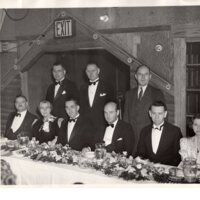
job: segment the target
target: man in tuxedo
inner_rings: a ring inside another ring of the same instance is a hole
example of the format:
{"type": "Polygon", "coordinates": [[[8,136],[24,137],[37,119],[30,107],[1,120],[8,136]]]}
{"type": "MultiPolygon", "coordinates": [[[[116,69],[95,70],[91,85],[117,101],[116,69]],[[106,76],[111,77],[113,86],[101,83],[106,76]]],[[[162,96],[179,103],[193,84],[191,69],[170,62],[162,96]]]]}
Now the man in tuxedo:
{"type": "MultiPolygon", "coordinates": [[[[136,135],[135,141],[136,143],[135,147],[137,147],[138,142],[141,130],[150,123],[151,123],[151,121],[148,114],[149,108],[152,103],[157,100],[163,101],[164,103],[164,96],[162,92],[158,89],[148,84],[151,78],[151,75],[150,70],[146,65],[142,65],[137,68],[135,76],[136,80],[137,80],[138,86],[134,88],[127,92],[125,98],[124,113],[123,120],[131,124],[136,135]]],[[[136,148],[133,152],[133,153],[136,152],[136,148]]]]}
{"type": "Polygon", "coordinates": [[[92,127],[91,122],[79,113],[80,106],[79,105],[78,100],[72,97],[71,99],[70,97],[66,100],[65,105],[65,109],[69,117],[66,119],[62,121],[60,129],[58,133],[57,143],[59,144],[59,143],[63,145],[69,144],[69,145],[72,149],[80,151],[82,148],[87,147],[91,147],[92,151],[94,148],[94,130],[92,127]]]}
{"type": "Polygon", "coordinates": [[[159,163],[163,164],[176,166],[180,163],[181,159],[179,154],[180,144],[180,139],[182,136],[181,132],[179,128],[165,121],[165,119],[167,115],[167,110],[166,106],[163,102],[159,101],[155,101],[151,106],[149,112],[149,114],[152,120],[153,124],[151,124],[142,129],[137,149],[137,155],[143,158],[148,159],[153,162],[155,163],[159,163]]]}
{"type": "Polygon", "coordinates": [[[16,112],[13,112],[9,114],[7,121],[6,128],[4,136],[9,139],[12,140],[18,139],[17,138],[17,136],[27,136],[31,138],[31,131],[33,122],[37,119],[37,117],[28,111],[28,103],[26,97],[22,95],[18,95],[15,99],[15,104],[16,112]]]}
{"type": "Polygon", "coordinates": [[[104,142],[107,150],[108,152],[112,152],[113,151],[117,153],[121,153],[125,151],[130,155],[131,155],[134,145],[134,140],[135,136],[131,125],[119,119],[118,118],[119,114],[119,110],[117,107],[117,103],[115,102],[107,102],[104,108],[104,113],[105,119],[107,122],[107,126],[101,127],[98,142],[104,142]]]}
{"type": "Polygon", "coordinates": [[[81,113],[85,116],[89,117],[97,130],[100,127],[105,124],[104,115],[104,107],[105,103],[109,101],[114,99],[114,90],[110,85],[110,84],[106,82],[99,78],[100,70],[100,69],[96,63],[88,63],[86,69],[86,73],[89,80],[89,83],[82,86],[80,90],[81,109],[81,113]]]}
{"type": "Polygon", "coordinates": [[[65,99],[70,96],[75,96],[73,97],[79,98],[79,93],[75,83],[69,80],[65,77],[66,73],[66,71],[62,64],[63,63],[55,62],[52,69],[53,78],[55,79],[55,82],[51,84],[48,88],[46,96],[46,100],[50,102],[53,106],[52,114],[57,117],[60,118],[66,118],[67,116],[64,108],[65,106],[65,99]]]}

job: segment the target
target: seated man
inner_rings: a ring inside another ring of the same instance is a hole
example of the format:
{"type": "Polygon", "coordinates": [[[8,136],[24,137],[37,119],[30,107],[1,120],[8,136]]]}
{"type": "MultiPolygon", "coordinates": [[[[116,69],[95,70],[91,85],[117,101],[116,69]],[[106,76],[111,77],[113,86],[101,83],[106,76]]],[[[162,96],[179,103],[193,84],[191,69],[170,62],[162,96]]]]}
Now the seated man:
{"type": "Polygon", "coordinates": [[[91,122],[81,115],[80,115],[79,111],[80,107],[78,102],[75,98],[71,98],[69,97],[65,102],[65,108],[66,112],[70,119],[66,119],[62,121],[60,129],[58,133],[57,143],[59,144],[59,143],[63,145],[68,144],[72,149],[80,151],[82,148],[87,147],[91,147],[91,149],[94,149],[94,133],[93,129],[91,125],[91,122]]]}
{"type": "Polygon", "coordinates": [[[108,124],[107,127],[102,127],[100,131],[100,138],[96,141],[101,142],[105,142],[105,145],[108,152],[112,152],[113,151],[117,153],[121,153],[125,150],[129,156],[132,152],[135,142],[134,140],[135,136],[131,125],[123,121],[118,119],[119,111],[117,107],[117,103],[113,102],[109,102],[105,104],[104,109],[104,117],[108,124]]]}
{"type": "Polygon", "coordinates": [[[149,114],[152,120],[153,124],[149,125],[142,129],[139,141],[137,148],[137,155],[145,159],[149,159],[151,161],[155,163],[159,163],[164,164],[176,166],[180,163],[179,149],[180,149],[179,141],[182,136],[181,132],[179,128],[165,121],[165,119],[167,115],[167,109],[165,104],[161,101],[155,101],[151,106],[149,112],[149,114]]]}
{"type": "Polygon", "coordinates": [[[31,137],[31,131],[33,122],[38,118],[27,110],[28,106],[28,103],[26,97],[22,95],[18,95],[15,99],[15,104],[16,112],[12,112],[8,117],[7,121],[6,128],[4,136],[9,139],[12,140],[18,139],[17,138],[17,136],[26,136],[31,137]]]}

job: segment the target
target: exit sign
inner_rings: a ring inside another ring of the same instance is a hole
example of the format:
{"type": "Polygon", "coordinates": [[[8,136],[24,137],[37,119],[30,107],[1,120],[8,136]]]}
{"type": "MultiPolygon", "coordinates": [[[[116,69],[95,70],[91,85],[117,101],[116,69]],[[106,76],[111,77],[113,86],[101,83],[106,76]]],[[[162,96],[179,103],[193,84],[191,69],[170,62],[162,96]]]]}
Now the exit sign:
{"type": "Polygon", "coordinates": [[[66,19],[62,19],[56,20],[54,22],[54,34],[55,38],[63,38],[70,37],[74,36],[74,26],[73,22],[75,22],[70,18],[66,19]]]}

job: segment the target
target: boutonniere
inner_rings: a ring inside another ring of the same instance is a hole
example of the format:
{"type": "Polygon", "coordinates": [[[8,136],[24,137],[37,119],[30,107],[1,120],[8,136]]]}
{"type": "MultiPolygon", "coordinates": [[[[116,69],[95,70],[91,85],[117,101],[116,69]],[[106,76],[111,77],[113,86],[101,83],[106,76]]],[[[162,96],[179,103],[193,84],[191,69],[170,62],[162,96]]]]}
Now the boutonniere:
{"type": "Polygon", "coordinates": [[[66,94],[66,93],[65,89],[62,93],[62,95],[66,94]]]}
{"type": "Polygon", "coordinates": [[[122,139],[123,138],[118,138],[117,141],[121,141],[122,139]]]}
{"type": "Polygon", "coordinates": [[[106,96],[106,93],[100,93],[100,97],[106,96]]]}
{"type": "Polygon", "coordinates": [[[45,121],[47,122],[44,122],[39,130],[39,131],[42,130],[45,132],[50,132],[49,123],[49,121],[45,121]]]}

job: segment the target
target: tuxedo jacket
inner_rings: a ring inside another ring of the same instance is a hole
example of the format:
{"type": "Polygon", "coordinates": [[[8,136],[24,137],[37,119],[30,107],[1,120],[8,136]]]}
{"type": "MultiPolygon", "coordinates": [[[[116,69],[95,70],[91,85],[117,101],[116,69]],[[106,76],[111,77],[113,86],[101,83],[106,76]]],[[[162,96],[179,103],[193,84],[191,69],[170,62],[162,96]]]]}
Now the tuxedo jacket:
{"type": "Polygon", "coordinates": [[[99,80],[99,82],[96,91],[92,107],[90,106],[89,102],[88,89],[89,85],[87,84],[83,85],[80,90],[80,96],[81,110],[81,114],[82,114],[90,119],[95,127],[97,128],[103,126],[101,125],[105,125],[104,114],[104,107],[105,103],[111,100],[115,100],[114,95],[114,89],[107,83],[102,80],[99,80]]]}
{"type": "Polygon", "coordinates": [[[31,134],[32,124],[35,119],[37,119],[37,117],[28,111],[27,112],[21,125],[16,131],[14,134],[11,128],[14,118],[16,114],[16,112],[13,112],[9,114],[7,121],[6,128],[4,136],[10,140],[16,140],[18,135],[21,134],[24,136],[27,136],[31,138],[31,134]]]}
{"type": "Polygon", "coordinates": [[[164,102],[164,96],[162,92],[158,89],[153,87],[150,85],[148,85],[143,96],[141,100],[138,100],[138,87],[135,88],[127,92],[125,98],[124,113],[123,120],[131,124],[136,135],[136,143],[138,143],[140,133],[142,129],[146,126],[151,123],[151,120],[149,116],[149,109],[152,103],[155,101],[159,100],[164,102]]]}
{"type": "Polygon", "coordinates": [[[85,147],[91,147],[92,150],[94,150],[94,130],[89,120],[88,120],[84,117],[80,115],[77,120],[73,129],[70,137],[68,142],[68,120],[65,119],[61,124],[61,125],[60,129],[58,133],[57,143],[59,144],[59,143],[63,145],[69,144],[69,145],[72,149],[80,151],[85,147]]]}
{"type": "MultiPolygon", "coordinates": [[[[113,133],[112,141],[110,145],[106,146],[107,151],[110,152],[114,151],[114,152],[118,153],[122,153],[123,151],[127,151],[128,155],[131,155],[135,144],[135,135],[131,125],[121,120],[118,120],[117,125],[116,123],[115,129],[113,133]]],[[[99,143],[103,142],[104,134],[105,136],[106,127],[102,127],[100,130],[99,138],[97,142],[99,143]]]]}
{"type": "Polygon", "coordinates": [[[46,96],[46,100],[47,100],[52,103],[53,107],[52,114],[57,117],[60,118],[58,117],[66,118],[67,116],[66,112],[65,111],[65,102],[66,98],[71,97],[79,98],[79,93],[77,88],[74,82],[71,81],[66,78],[62,81],[62,82],[60,86],[56,96],[54,97],[55,84],[53,83],[49,86],[47,92],[46,96]]]}
{"type": "Polygon", "coordinates": [[[56,120],[52,122],[49,122],[49,132],[45,132],[42,128],[43,124],[43,119],[39,119],[33,124],[32,131],[32,137],[35,137],[38,142],[39,140],[39,143],[45,143],[43,142],[47,143],[48,141],[52,141],[55,137],[57,135],[58,127],[57,122],[56,120]]]}
{"type": "Polygon", "coordinates": [[[179,154],[180,144],[180,140],[182,136],[181,132],[179,128],[169,123],[165,122],[159,144],[156,154],[153,152],[152,145],[152,125],[147,126],[143,129],[142,129],[137,149],[137,156],[147,159],[155,163],[159,163],[169,165],[177,166],[180,162],[181,159],[179,154]]]}

